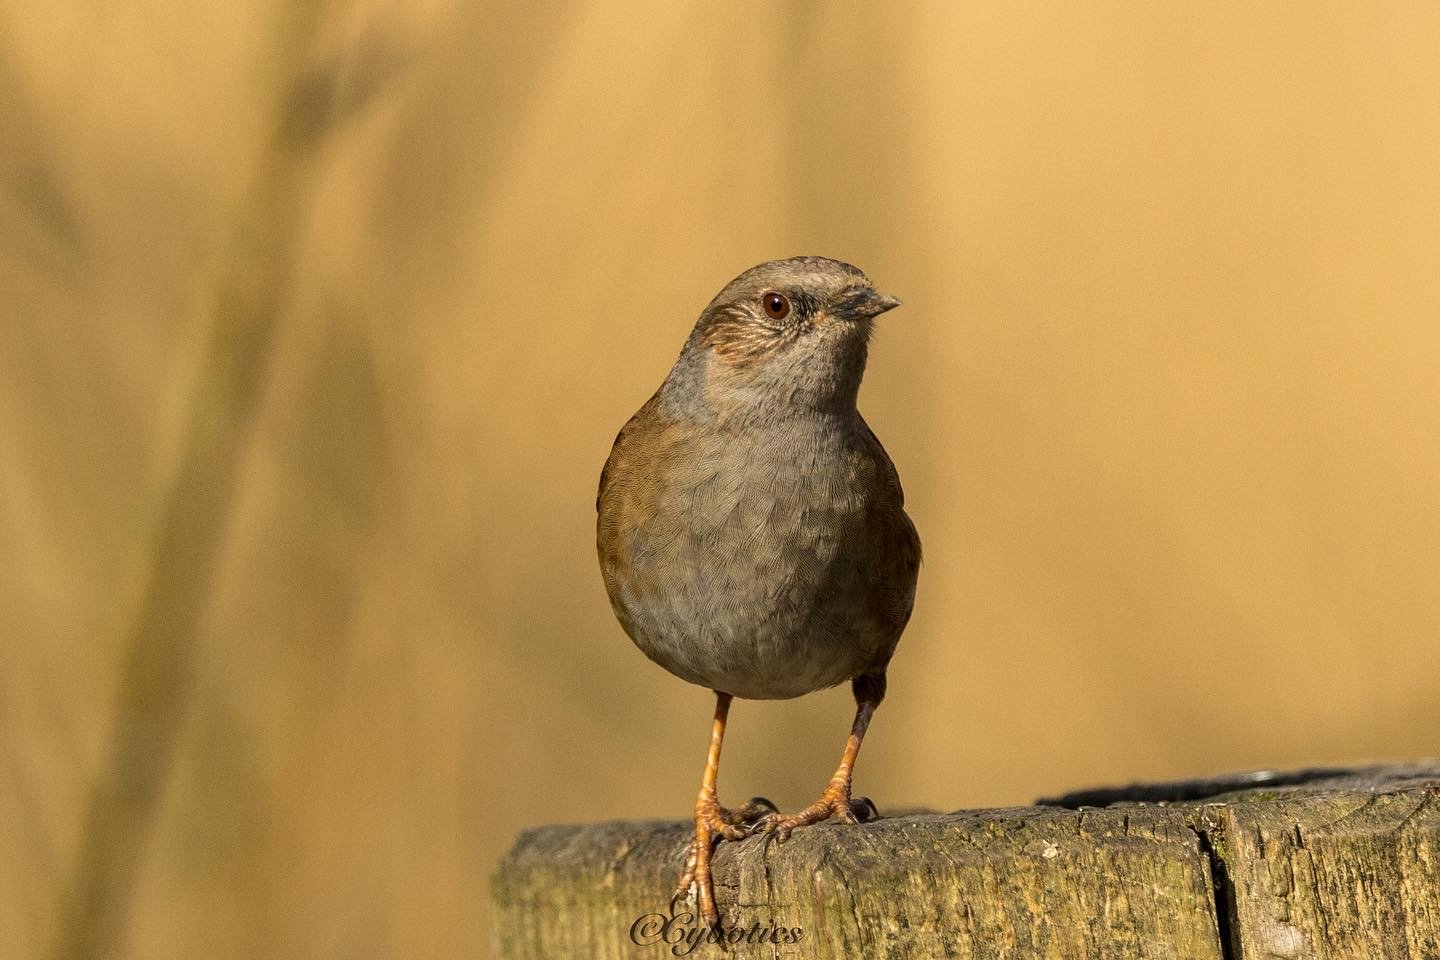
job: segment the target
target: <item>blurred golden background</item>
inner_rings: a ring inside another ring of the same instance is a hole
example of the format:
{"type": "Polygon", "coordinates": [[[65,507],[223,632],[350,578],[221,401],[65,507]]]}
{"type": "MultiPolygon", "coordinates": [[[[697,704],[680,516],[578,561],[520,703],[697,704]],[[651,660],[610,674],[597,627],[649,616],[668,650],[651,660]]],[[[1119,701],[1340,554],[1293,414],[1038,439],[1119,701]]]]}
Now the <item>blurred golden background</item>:
{"type": "MultiPolygon", "coordinates": [[[[7,957],[485,957],[489,949],[487,878],[518,828],[545,822],[688,815],[701,770],[712,698],[646,662],[612,621],[593,555],[594,485],[616,431],[663,378],[701,306],[753,262],[805,252],[852,260],[906,304],[882,319],[861,405],[899,467],[927,550],[917,607],[858,769],[856,788],[886,806],[1010,805],[1071,787],[1247,768],[1435,754],[1440,737],[1440,15],[1435,4],[756,4],[165,4],[0,5],[0,924],[7,957]]],[[[852,709],[845,687],[795,702],[735,705],[721,797],[767,795],[788,809],[812,800],[834,768],[852,709]]]]}

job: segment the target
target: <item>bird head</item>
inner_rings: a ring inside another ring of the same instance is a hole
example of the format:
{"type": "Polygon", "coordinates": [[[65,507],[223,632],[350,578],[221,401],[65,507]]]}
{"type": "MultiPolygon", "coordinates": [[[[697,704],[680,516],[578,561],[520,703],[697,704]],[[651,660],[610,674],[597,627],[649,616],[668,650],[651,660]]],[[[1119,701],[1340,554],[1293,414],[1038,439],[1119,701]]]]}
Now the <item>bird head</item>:
{"type": "Polygon", "coordinates": [[[899,299],[878,292],[863,272],[848,263],[821,257],[798,257],[761,263],[732,280],[703,311],[681,357],[700,376],[702,392],[710,406],[782,408],[788,405],[816,409],[853,408],[865,367],[868,340],[876,316],[899,305],[899,299]]]}

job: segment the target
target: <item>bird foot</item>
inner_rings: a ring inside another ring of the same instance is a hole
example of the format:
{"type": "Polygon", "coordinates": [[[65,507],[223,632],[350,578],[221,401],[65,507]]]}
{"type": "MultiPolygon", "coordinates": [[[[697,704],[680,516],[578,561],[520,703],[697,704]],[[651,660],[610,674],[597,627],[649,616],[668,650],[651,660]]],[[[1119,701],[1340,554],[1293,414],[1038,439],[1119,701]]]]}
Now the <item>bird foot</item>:
{"type": "Polygon", "coordinates": [[[670,902],[672,917],[677,903],[681,902],[697,904],[702,924],[712,928],[718,925],[719,919],[714,900],[711,855],[715,844],[722,839],[739,840],[749,836],[759,824],[779,813],[774,804],[764,797],[755,797],[739,808],[723,808],[714,797],[702,797],[697,803],[695,817],[695,832],[681,877],[670,902]]]}
{"type": "Polygon", "coordinates": [[[773,815],[762,820],[754,829],[774,836],[778,843],[788,839],[793,830],[825,821],[835,817],[850,823],[863,823],[877,819],[879,815],[875,804],[867,797],[850,798],[848,784],[840,785],[832,782],[819,800],[793,814],[785,816],[773,815]]]}
{"type": "Polygon", "coordinates": [[[778,813],[778,808],[766,797],[753,797],[739,808],[723,808],[716,805],[716,810],[720,818],[728,825],[748,828],[778,813]]]}

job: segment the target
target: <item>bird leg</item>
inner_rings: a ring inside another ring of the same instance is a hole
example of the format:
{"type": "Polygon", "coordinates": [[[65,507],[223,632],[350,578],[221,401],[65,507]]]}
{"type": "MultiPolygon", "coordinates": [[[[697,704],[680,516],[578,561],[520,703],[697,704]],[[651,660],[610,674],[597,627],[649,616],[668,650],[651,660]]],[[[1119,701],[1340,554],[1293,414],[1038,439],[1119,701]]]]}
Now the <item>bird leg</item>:
{"type": "Polygon", "coordinates": [[[719,805],[717,793],[718,767],[731,695],[716,691],[717,700],[705,770],[695,808],[695,833],[681,878],[671,901],[672,909],[676,900],[693,896],[697,899],[701,921],[708,927],[715,927],[719,920],[714,900],[711,858],[714,844],[723,839],[737,840],[746,837],[761,819],[776,812],[775,806],[763,797],[755,797],[740,808],[728,809],[719,805]]]}
{"type": "Polygon", "coordinates": [[[883,698],[885,690],[885,678],[865,675],[854,679],[853,686],[857,707],[852,727],[838,769],[818,800],[794,814],[767,818],[756,828],[775,835],[778,842],[786,840],[794,829],[825,821],[836,815],[851,823],[866,822],[879,816],[875,807],[868,797],[851,798],[851,784],[854,765],[871,717],[883,698]]]}

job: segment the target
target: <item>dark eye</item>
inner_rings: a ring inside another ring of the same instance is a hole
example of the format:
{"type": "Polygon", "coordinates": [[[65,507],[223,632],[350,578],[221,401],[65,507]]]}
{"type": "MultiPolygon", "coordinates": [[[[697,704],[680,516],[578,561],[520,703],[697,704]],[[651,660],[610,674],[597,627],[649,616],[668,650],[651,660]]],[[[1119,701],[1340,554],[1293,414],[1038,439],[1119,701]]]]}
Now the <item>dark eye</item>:
{"type": "Polygon", "coordinates": [[[767,292],[761,297],[764,310],[767,316],[776,320],[781,320],[787,316],[791,308],[790,302],[784,295],[777,292],[767,292]]]}

